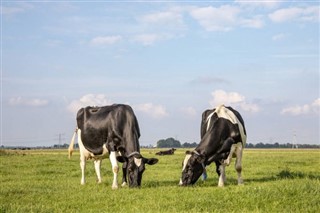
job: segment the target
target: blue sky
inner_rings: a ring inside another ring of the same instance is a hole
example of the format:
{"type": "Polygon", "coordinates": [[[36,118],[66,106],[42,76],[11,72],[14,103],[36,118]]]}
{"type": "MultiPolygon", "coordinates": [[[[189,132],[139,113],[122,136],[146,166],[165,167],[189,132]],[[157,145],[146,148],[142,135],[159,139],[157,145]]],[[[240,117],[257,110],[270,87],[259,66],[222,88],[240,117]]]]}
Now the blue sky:
{"type": "Polygon", "coordinates": [[[58,138],[61,133],[62,143],[69,143],[76,124],[75,116],[78,109],[90,105],[108,105],[114,103],[125,103],[132,106],[137,116],[141,130],[140,144],[144,145],[155,144],[160,139],[173,137],[183,142],[200,142],[200,120],[202,112],[219,104],[231,105],[241,113],[246,123],[249,143],[292,143],[294,133],[298,143],[319,144],[319,111],[320,106],[319,83],[319,1],[138,1],[1,1],[1,144],[8,146],[18,145],[27,146],[54,145],[59,142],[58,138]]]}

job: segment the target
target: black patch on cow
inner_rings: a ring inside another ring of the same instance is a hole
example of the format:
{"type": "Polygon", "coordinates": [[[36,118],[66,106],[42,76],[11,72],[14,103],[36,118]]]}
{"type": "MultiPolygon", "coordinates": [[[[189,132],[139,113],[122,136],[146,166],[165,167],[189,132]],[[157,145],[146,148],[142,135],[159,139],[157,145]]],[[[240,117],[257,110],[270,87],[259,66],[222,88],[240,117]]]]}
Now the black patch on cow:
{"type": "Polygon", "coordinates": [[[96,155],[102,154],[103,150],[103,145],[105,145],[109,151],[120,151],[126,154],[125,152],[131,152],[135,151],[140,152],[140,148],[138,140],[140,136],[140,132],[138,123],[136,118],[131,107],[127,105],[117,104],[113,104],[115,105],[100,107],[90,107],[82,108],[78,111],[77,116],[77,123],[78,127],[81,131],[81,137],[83,144],[87,150],[91,152],[96,155]]]}
{"type": "MultiPolygon", "coordinates": [[[[221,161],[227,159],[231,149],[231,146],[239,142],[243,143],[240,132],[238,124],[234,124],[229,120],[222,117],[218,117],[217,113],[214,113],[215,109],[210,110],[205,110],[202,115],[201,126],[200,128],[201,140],[199,144],[195,149],[199,155],[205,156],[204,166],[211,164],[213,162],[215,162],[217,167],[217,173],[220,174],[218,167],[221,161]],[[209,117],[210,113],[212,115],[209,117]]],[[[189,161],[186,170],[182,172],[182,181],[184,185],[187,185],[194,181],[194,179],[187,181],[188,177],[190,179],[191,173],[193,177],[198,175],[198,172],[202,170],[199,166],[199,164],[195,164],[193,160],[189,161]],[[197,173],[195,176],[193,173],[197,173]]],[[[246,132],[244,122],[240,114],[235,110],[231,107],[225,107],[228,109],[235,115],[243,127],[244,134],[246,135],[246,132]]]]}

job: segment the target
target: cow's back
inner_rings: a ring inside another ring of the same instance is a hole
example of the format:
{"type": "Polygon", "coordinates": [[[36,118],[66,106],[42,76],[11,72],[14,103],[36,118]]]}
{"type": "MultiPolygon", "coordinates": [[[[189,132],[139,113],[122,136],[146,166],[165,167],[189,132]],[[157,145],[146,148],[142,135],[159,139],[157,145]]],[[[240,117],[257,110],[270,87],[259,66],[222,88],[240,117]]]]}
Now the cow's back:
{"type": "Polygon", "coordinates": [[[103,149],[103,145],[106,144],[109,151],[117,149],[116,146],[121,146],[121,144],[116,144],[117,142],[121,143],[122,141],[127,139],[125,137],[133,132],[139,137],[140,136],[139,127],[135,116],[130,106],[126,105],[119,104],[115,104],[110,106],[96,107],[90,107],[82,108],[78,111],[77,116],[77,123],[78,127],[81,131],[81,138],[84,146],[89,151],[96,155],[101,154],[103,149]]]}

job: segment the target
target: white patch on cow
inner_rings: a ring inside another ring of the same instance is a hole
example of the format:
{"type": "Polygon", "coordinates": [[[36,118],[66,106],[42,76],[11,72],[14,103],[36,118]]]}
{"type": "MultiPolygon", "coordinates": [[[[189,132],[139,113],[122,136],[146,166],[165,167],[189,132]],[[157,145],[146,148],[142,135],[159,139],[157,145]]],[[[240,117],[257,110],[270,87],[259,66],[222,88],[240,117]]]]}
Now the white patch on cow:
{"type": "Polygon", "coordinates": [[[221,105],[217,107],[214,112],[210,113],[208,117],[207,118],[207,132],[210,126],[211,118],[215,112],[219,118],[224,118],[228,120],[234,124],[238,124],[239,129],[242,141],[244,146],[245,146],[246,142],[246,136],[244,132],[244,129],[241,123],[233,112],[227,108],[223,105],[221,105]]]}
{"type": "Polygon", "coordinates": [[[114,175],[112,187],[112,189],[117,189],[118,187],[117,177],[119,169],[118,164],[118,162],[116,158],[117,154],[115,151],[111,151],[110,154],[110,161],[112,166],[112,170],[114,175]]]}
{"type": "Polygon", "coordinates": [[[191,154],[187,154],[184,160],[183,165],[182,171],[184,171],[187,164],[191,156],[191,154]]]}
{"type": "Polygon", "coordinates": [[[229,166],[233,157],[238,157],[237,154],[238,154],[238,150],[242,150],[242,143],[240,142],[236,143],[238,144],[233,144],[231,147],[230,152],[227,158],[227,159],[220,163],[227,165],[228,166],[229,166]]]}
{"type": "Polygon", "coordinates": [[[81,131],[82,130],[78,129],[78,142],[80,154],[80,164],[82,176],[81,179],[81,184],[84,185],[85,183],[85,173],[86,161],[89,157],[90,155],[89,151],[85,149],[81,139],[81,131]]]}
{"type": "Polygon", "coordinates": [[[100,183],[102,182],[101,174],[100,169],[101,171],[101,164],[102,160],[98,159],[100,160],[94,160],[94,164],[97,177],[97,182],[100,183]]]}
{"type": "Polygon", "coordinates": [[[225,165],[221,164],[219,167],[220,173],[218,185],[219,187],[223,187],[226,181],[225,169],[225,165]]]}
{"type": "MultiPolygon", "coordinates": [[[[231,149],[227,159],[221,162],[220,170],[221,174],[219,178],[219,181],[218,186],[223,187],[225,183],[226,180],[225,169],[226,166],[230,165],[231,161],[233,157],[236,157],[235,169],[236,169],[238,176],[238,183],[239,185],[243,184],[243,180],[241,175],[242,167],[242,158],[243,148],[245,147],[246,143],[247,136],[244,132],[244,127],[234,113],[223,105],[219,105],[215,110],[215,111],[209,114],[206,120],[207,124],[207,132],[209,129],[210,125],[212,116],[216,113],[219,118],[223,118],[228,120],[232,123],[238,125],[241,138],[242,142],[239,141],[231,146],[231,149]]],[[[235,136],[236,132],[231,132],[231,136],[235,136]]]]}
{"type": "MultiPolygon", "coordinates": [[[[78,142],[80,154],[80,164],[82,176],[81,179],[81,184],[84,185],[85,183],[85,176],[86,160],[93,159],[94,159],[95,169],[98,180],[98,183],[101,183],[102,179],[101,178],[100,168],[102,159],[107,158],[109,153],[105,143],[103,146],[103,150],[102,154],[98,155],[95,155],[84,147],[81,137],[81,129],[77,129],[78,138],[78,142]]],[[[118,187],[117,180],[118,166],[116,158],[116,153],[111,151],[110,156],[110,160],[111,162],[114,175],[113,183],[112,185],[112,189],[117,189],[118,187]]]]}
{"type": "MultiPolygon", "coordinates": [[[[185,159],[184,158],[183,164],[182,171],[184,171],[187,164],[191,156],[191,154],[186,154],[185,159]]],[[[179,185],[182,185],[183,184],[182,179],[183,178],[180,178],[179,185]]]]}
{"type": "Polygon", "coordinates": [[[206,130],[208,131],[210,126],[211,120],[211,118],[215,112],[215,111],[211,113],[210,113],[207,118],[206,120],[207,124],[207,129],[206,130]]]}
{"type": "Polygon", "coordinates": [[[140,159],[134,157],[134,161],[136,165],[136,166],[140,167],[140,166],[142,162],[142,158],[138,158],[140,159]]]}

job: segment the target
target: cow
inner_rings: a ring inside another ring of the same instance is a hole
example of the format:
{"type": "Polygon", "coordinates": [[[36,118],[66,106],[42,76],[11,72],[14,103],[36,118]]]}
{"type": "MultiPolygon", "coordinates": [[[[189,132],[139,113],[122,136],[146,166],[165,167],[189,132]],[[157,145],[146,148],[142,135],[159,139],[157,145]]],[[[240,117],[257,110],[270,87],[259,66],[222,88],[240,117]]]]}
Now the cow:
{"type": "Polygon", "coordinates": [[[204,111],[202,114],[201,129],[201,140],[198,146],[192,151],[187,151],[183,163],[182,174],[179,185],[185,186],[194,184],[202,174],[206,178],[206,171],[205,167],[213,162],[216,164],[216,171],[219,177],[218,187],[223,187],[226,180],[225,169],[231,162],[232,157],[236,157],[235,168],[237,172],[239,185],[243,183],[241,175],[242,167],[242,159],[243,149],[246,143],[246,132],[244,122],[240,114],[231,107],[227,107],[222,104],[214,109],[204,111]]]}
{"type": "Polygon", "coordinates": [[[174,148],[170,148],[172,149],[157,152],[156,155],[173,155],[176,149],[174,148]]]}
{"type": "Polygon", "coordinates": [[[141,187],[142,173],[144,172],[146,164],[153,165],[157,163],[159,159],[153,158],[147,159],[140,154],[140,147],[139,143],[140,131],[137,119],[130,105],[118,104],[100,107],[89,107],[81,108],[77,113],[77,126],[72,138],[69,148],[69,158],[71,157],[74,144],[75,135],[78,134],[78,141],[80,153],[80,164],[82,175],[80,184],[85,185],[85,174],[86,160],[93,159],[98,183],[101,183],[101,177],[100,170],[102,158],[103,159],[109,156],[112,167],[113,177],[112,189],[117,189],[118,185],[117,178],[119,169],[118,165],[118,161],[123,163],[122,172],[123,170],[122,186],[127,185],[127,175],[129,187],[141,187]]]}

